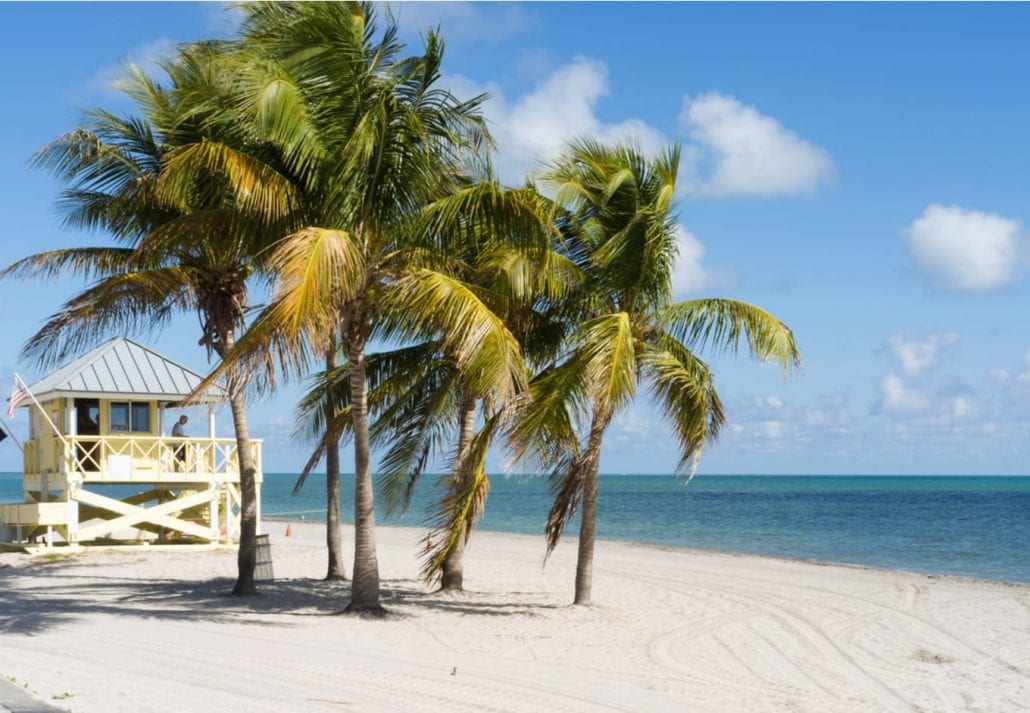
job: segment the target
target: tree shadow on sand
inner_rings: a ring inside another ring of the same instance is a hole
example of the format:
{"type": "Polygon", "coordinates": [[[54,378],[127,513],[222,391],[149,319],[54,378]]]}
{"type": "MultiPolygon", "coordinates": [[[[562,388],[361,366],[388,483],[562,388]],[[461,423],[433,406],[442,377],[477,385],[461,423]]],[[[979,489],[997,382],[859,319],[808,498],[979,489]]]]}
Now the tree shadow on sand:
{"type": "MultiPolygon", "coordinates": [[[[91,615],[104,614],[122,618],[244,624],[258,626],[291,626],[290,617],[341,615],[349,602],[349,582],[314,579],[281,579],[258,583],[259,595],[244,597],[229,596],[235,579],[220,577],[201,580],[132,578],[103,575],[89,559],[79,558],[57,562],[33,562],[0,568],[0,633],[34,635],[91,615]],[[248,613],[278,615],[275,619],[248,617],[248,613]]],[[[477,616],[541,616],[541,610],[562,608],[546,601],[541,593],[427,592],[421,580],[384,580],[383,601],[387,618],[406,618],[426,609],[454,614],[477,616]]]]}
{"type": "Polygon", "coordinates": [[[389,593],[384,598],[384,605],[389,606],[395,603],[403,603],[405,608],[430,609],[453,613],[478,616],[525,616],[540,617],[543,610],[558,610],[566,607],[544,601],[545,595],[538,592],[500,592],[486,593],[469,590],[456,592],[426,591],[422,582],[417,580],[398,580],[389,589],[389,593]]]}

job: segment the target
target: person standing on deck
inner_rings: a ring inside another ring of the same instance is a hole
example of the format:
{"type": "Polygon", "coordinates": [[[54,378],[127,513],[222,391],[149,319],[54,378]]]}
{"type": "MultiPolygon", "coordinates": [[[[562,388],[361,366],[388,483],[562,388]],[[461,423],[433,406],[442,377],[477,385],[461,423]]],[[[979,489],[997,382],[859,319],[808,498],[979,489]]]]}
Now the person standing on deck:
{"type": "MultiPolygon", "coordinates": [[[[175,469],[178,473],[179,469],[185,470],[186,466],[186,444],[182,443],[176,450],[175,457],[175,469]]],[[[186,434],[184,428],[189,419],[184,413],[173,426],[171,436],[177,438],[185,438],[186,434]]]]}

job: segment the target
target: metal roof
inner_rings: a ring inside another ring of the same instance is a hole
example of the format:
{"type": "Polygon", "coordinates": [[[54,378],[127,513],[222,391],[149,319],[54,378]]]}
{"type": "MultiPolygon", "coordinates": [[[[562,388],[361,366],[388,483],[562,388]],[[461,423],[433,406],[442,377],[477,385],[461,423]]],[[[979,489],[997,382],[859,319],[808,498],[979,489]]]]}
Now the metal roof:
{"type": "MultiPolygon", "coordinates": [[[[30,385],[29,389],[37,399],[51,398],[63,395],[105,397],[114,395],[149,400],[179,401],[193,392],[203,379],[201,375],[125,337],[116,337],[30,385]]],[[[225,397],[224,390],[213,386],[199,401],[206,402],[222,401],[225,397]]]]}

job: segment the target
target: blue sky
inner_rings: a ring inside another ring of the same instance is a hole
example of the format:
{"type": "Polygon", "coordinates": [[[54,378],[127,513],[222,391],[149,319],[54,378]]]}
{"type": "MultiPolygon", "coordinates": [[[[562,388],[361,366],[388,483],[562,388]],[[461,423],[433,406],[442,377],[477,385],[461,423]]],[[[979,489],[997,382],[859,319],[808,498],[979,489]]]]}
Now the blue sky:
{"type": "MultiPolygon", "coordinates": [[[[720,441],[705,452],[699,470],[712,473],[1030,473],[1030,326],[1027,271],[1030,169],[1028,5],[933,5],[439,4],[395,5],[406,41],[416,45],[424,27],[440,24],[447,42],[446,79],[456,93],[492,92],[486,111],[502,147],[496,161],[505,178],[516,180],[565,140],[586,131],[608,138],[631,136],[648,148],[679,138],[687,156],[681,169],[681,256],[676,285],[680,296],[723,296],[755,302],[795,329],[805,367],[789,378],[742,355],[711,358],[730,419],[720,441]]],[[[27,165],[33,151],[76,125],[82,107],[125,107],[111,86],[124,60],[147,64],[177,43],[231,32],[233,13],[216,4],[0,4],[0,57],[7,76],[0,146],[0,198],[4,205],[0,264],[46,248],[103,243],[105,236],[64,231],[53,209],[57,183],[27,165]]],[[[76,286],[0,282],[0,383],[7,385],[15,368],[30,378],[39,373],[16,357],[21,344],[76,286]]],[[[668,435],[645,398],[609,430],[601,465],[604,472],[671,472],[677,457],[668,435]]],[[[252,434],[266,439],[266,470],[295,471],[303,460],[303,445],[288,438],[296,385],[251,408],[252,434]]],[[[207,365],[190,315],[150,342],[162,352],[202,372],[207,365]]],[[[0,445],[0,471],[20,468],[18,450],[8,443],[0,445]]],[[[219,428],[229,434],[227,413],[219,428]]]]}

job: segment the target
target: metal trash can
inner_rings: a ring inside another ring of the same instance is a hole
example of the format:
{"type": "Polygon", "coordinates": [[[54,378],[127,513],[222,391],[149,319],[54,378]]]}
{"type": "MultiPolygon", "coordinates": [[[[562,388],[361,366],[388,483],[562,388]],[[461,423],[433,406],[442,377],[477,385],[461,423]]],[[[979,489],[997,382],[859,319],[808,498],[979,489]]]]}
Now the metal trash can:
{"type": "Polygon", "coordinates": [[[274,581],[274,575],[270,543],[268,534],[260,534],[256,536],[256,564],[254,577],[256,581],[274,581]]]}

